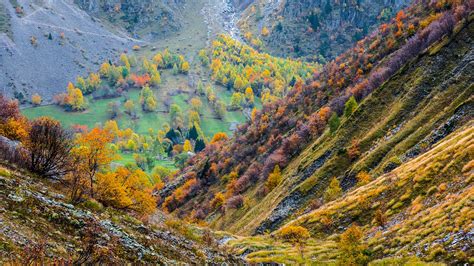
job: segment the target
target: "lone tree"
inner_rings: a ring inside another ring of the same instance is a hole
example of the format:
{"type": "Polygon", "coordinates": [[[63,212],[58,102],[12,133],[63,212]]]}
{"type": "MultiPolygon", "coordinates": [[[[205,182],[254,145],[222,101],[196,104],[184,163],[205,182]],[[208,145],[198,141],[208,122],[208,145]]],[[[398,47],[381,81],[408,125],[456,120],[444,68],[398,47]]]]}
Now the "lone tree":
{"type": "Polygon", "coordinates": [[[324,198],[326,202],[328,202],[336,199],[342,195],[342,190],[340,186],[340,184],[336,177],[333,177],[331,180],[329,185],[324,194],[324,198]]]}
{"type": "Polygon", "coordinates": [[[304,249],[307,241],[310,237],[310,235],[309,231],[305,228],[301,226],[290,226],[292,225],[282,228],[277,234],[277,236],[282,240],[296,246],[299,250],[301,254],[302,259],[304,259],[304,249]]]}
{"type": "Polygon", "coordinates": [[[341,255],[340,262],[344,265],[366,265],[368,261],[368,257],[364,253],[367,247],[362,243],[363,234],[362,230],[356,225],[352,225],[352,226],[348,228],[345,232],[341,234],[340,238],[339,245],[341,251],[341,255]]]}
{"type": "Polygon", "coordinates": [[[358,106],[357,102],[354,97],[355,96],[351,96],[347,102],[345,104],[344,114],[347,118],[348,117],[356,110],[358,106]]]}
{"type": "Polygon", "coordinates": [[[25,146],[28,151],[28,156],[29,170],[44,177],[52,177],[61,176],[70,171],[70,153],[73,146],[72,134],[64,129],[62,127],[58,121],[45,117],[40,117],[32,122],[31,129],[30,128],[28,139],[25,146]]]}

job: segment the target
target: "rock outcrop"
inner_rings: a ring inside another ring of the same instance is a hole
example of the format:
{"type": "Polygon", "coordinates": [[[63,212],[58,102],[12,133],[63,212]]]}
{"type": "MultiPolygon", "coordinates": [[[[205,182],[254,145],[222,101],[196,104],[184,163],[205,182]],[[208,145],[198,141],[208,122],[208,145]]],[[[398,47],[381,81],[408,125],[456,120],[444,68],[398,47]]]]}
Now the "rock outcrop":
{"type": "Polygon", "coordinates": [[[259,0],[252,4],[245,12],[240,23],[244,29],[260,33],[263,27],[267,27],[270,31],[270,36],[262,38],[267,48],[276,55],[284,57],[290,55],[294,57],[309,56],[314,59],[318,59],[322,61],[335,58],[339,54],[344,51],[377,27],[381,23],[388,20],[400,9],[406,6],[410,1],[406,0],[361,1],[307,0],[290,1],[280,0],[259,0]]]}

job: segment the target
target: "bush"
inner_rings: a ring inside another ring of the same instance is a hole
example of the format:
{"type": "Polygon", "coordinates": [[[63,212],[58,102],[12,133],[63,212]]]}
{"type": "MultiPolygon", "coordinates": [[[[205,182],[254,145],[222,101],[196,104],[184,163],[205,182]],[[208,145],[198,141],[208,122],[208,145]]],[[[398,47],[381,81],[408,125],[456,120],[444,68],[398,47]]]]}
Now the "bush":
{"type": "Polygon", "coordinates": [[[398,156],[393,156],[384,164],[383,169],[384,173],[390,172],[391,171],[401,165],[402,162],[398,156]]]}
{"type": "Polygon", "coordinates": [[[239,195],[237,195],[228,199],[226,203],[226,207],[232,209],[238,209],[242,207],[244,203],[244,199],[243,196],[239,195]]]}
{"type": "Polygon", "coordinates": [[[31,127],[25,146],[28,151],[28,156],[29,170],[32,172],[44,177],[58,177],[68,173],[71,169],[71,158],[70,154],[73,146],[72,137],[71,133],[62,128],[61,124],[57,121],[46,117],[42,117],[33,121],[31,127]]]}
{"type": "Polygon", "coordinates": [[[339,182],[334,176],[331,180],[329,185],[324,194],[324,198],[325,202],[328,202],[336,199],[342,195],[342,190],[339,182]]]}
{"type": "Polygon", "coordinates": [[[362,242],[363,234],[362,230],[358,226],[354,225],[349,227],[345,232],[341,234],[339,244],[340,249],[341,253],[340,262],[341,260],[342,265],[365,265],[368,261],[368,257],[364,254],[366,247],[362,242]]]}

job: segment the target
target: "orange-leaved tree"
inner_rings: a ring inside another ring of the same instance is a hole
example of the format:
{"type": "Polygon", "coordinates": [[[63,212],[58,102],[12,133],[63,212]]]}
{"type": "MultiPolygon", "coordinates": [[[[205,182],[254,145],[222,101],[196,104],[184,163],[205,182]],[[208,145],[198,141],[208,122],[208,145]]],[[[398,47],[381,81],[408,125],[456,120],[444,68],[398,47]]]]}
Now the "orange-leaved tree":
{"type": "MultiPolygon", "coordinates": [[[[117,156],[114,151],[110,146],[110,144],[114,137],[112,133],[107,130],[99,128],[95,128],[90,131],[78,135],[75,141],[76,146],[73,148],[72,153],[76,158],[77,165],[76,170],[78,179],[82,176],[88,179],[91,197],[94,197],[94,192],[93,188],[94,178],[97,172],[102,169],[107,167],[117,156]]],[[[84,183],[84,181],[76,180],[77,182],[84,183]]]]}
{"type": "Polygon", "coordinates": [[[130,209],[142,214],[149,214],[155,210],[156,206],[156,200],[151,194],[153,186],[146,173],[139,169],[133,171],[123,167],[119,167],[113,172],[98,173],[96,185],[97,199],[106,205],[107,205],[122,209],[130,209]]]}

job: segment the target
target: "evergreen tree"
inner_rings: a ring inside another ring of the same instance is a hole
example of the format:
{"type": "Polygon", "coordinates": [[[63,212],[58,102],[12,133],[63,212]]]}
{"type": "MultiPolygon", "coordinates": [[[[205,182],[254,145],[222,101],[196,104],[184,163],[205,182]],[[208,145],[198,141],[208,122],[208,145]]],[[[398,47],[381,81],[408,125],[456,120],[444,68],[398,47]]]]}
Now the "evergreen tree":
{"type": "Polygon", "coordinates": [[[194,124],[189,131],[188,136],[189,139],[197,140],[198,137],[198,133],[196,128],[194,124]]]}
{"type": "Polygon", "coordinates": [[[200,138],[196,140],[195,147],[195,152],[197,152],[201,151],[205,148],[205,144],[203,140],[200,138]]]}

